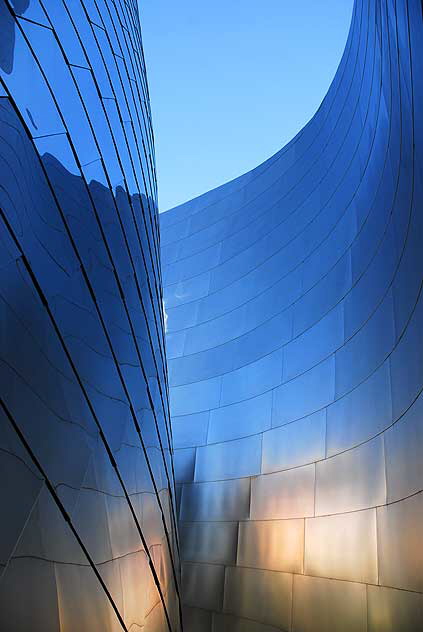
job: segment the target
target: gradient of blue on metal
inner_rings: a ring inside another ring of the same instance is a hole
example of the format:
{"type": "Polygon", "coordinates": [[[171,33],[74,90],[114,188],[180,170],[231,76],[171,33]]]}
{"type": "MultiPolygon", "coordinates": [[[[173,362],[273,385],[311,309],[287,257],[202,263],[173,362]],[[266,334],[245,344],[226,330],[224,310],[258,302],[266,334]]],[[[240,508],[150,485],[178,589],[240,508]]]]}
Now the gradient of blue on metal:
{"type": "Polygon", "coordinates": [[[416,632],[423,629],[423,395],[423,252],[422,177],[423,37],[422,4],[416,0],[356,0],[346,49],[331,88],[315,116],[287,146],[256,169],[161,216],[162,265],[167,326],[167,347],[179,512],[186,631],[299,632],[416,632]]]}
{"type": "Polygon", "coordinates": [[[0,494],[2,517],[0,524],[0,629],[10,631],[68,632],[134,630],[160,632],[180,630],[178,592],[179,561],[173,495],[173,473],[165,362],[153,140],[148,92],[136,2],[117,0],[0,0],[0,321],[1,325],[0,494]]]}

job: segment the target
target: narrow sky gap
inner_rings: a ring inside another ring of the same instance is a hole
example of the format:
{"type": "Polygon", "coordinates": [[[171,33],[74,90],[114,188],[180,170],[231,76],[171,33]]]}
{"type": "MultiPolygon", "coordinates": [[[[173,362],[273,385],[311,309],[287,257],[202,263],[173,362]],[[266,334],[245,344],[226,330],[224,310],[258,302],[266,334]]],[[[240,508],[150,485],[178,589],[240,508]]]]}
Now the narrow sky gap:
{"type": "Polygon", "coordinates": [[[268,0],[260,4],[252,0],[217,0],[207,3],[185,0],[176,3],[171,0],[142,0],[140,9],[154,123],[160,210],[164,211],[244,173],[257,165],[277,151],[293,137],[314,114],[325,94],[335,73],[345,45],[352,13],[352,0],[327,0],[323,3],[301,0],[294,3],[287,0],[268,0]]]}

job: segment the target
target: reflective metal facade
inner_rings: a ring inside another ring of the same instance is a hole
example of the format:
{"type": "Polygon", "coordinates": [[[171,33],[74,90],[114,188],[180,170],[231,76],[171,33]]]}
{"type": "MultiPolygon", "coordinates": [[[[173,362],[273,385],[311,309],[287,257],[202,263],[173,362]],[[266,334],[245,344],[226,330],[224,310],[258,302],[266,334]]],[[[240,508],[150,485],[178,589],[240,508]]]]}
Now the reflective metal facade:
{"type": "Polygon", "coordinates": [[[167,346],[176,473],[180,498],[179,514],[186,630],[222,632],[374,632],[423,630],[423,294],[423,155],[423,36],[422,3],[416,0],[357,0],[345,52],[330,90],[314,118],[283,150],[249,173],[161,216],[163,280],[167,321],[167,346]]]}
{"type": "Polygon", "coordinates": [[[153,140],[149,102],[136,1],[115,0],[0,0],[0,321],[1,325],[0,490],[0,629],[9,632],[69,632],[135,630],[162,632],[179,630],[178,577],[179,571],[164,344],[153,140]]]}

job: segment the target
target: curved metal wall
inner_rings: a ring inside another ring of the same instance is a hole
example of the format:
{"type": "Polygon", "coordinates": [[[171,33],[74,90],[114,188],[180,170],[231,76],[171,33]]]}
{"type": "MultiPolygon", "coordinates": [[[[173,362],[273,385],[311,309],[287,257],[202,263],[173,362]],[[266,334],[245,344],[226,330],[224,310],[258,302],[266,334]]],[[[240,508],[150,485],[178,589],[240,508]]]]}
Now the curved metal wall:
{"type": "Polygon", "coordinates": [[[0,0],[0,318],[1,328],[0,487],[2,515],[0,523],[0,630],[46,632],[109,631],[142,629],[146,632],[179,631],[178,578],[179,566],[173,503],[173,480],[164,347],[153,138],[137,5],[123,0],[0,0]]]}
{"type": "Polygon", "coordinates": [[[365,632],[414,631],[423,629],[423,555],[423,324],[422,57],[422,4],[416,0],[356,0],[347,46],[332,85],[316,115],[284,149],[251,172],[161,216],[163,277],[167,318],[167,345],[176,474],[180,495],[180,529],[186,630],[228,631],[365,632]]]}

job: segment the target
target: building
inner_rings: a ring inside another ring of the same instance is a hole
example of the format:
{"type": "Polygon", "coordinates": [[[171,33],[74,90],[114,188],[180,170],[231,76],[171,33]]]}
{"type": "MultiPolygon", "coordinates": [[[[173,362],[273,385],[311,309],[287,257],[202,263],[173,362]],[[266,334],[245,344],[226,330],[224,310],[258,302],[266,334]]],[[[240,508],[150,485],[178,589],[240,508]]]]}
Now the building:
{"type": "Polygon", "coordinates": [[[167,326],[167,347],[176,480],[180,499],[179,515],[186,631],[241,632],[416,632],[423,629],[423,316],[422,65],[423,53],[422,4],[416,0],[356,0],[347,45],[334,81],[316,115],[288,145],[256,169],[161,216],[162,265],[167,326]]]}
{"type": "Polygon", "coordinates": [[[0,526],[0,629],[9,632],[106,632],[141,629],[145,632],[179,631],[179,564],[164,345],[154,153],[149,100],[136,3],[119,0],[0,0],[0,318],[1,328],[0,487],[2,515],[0,526]]]}

